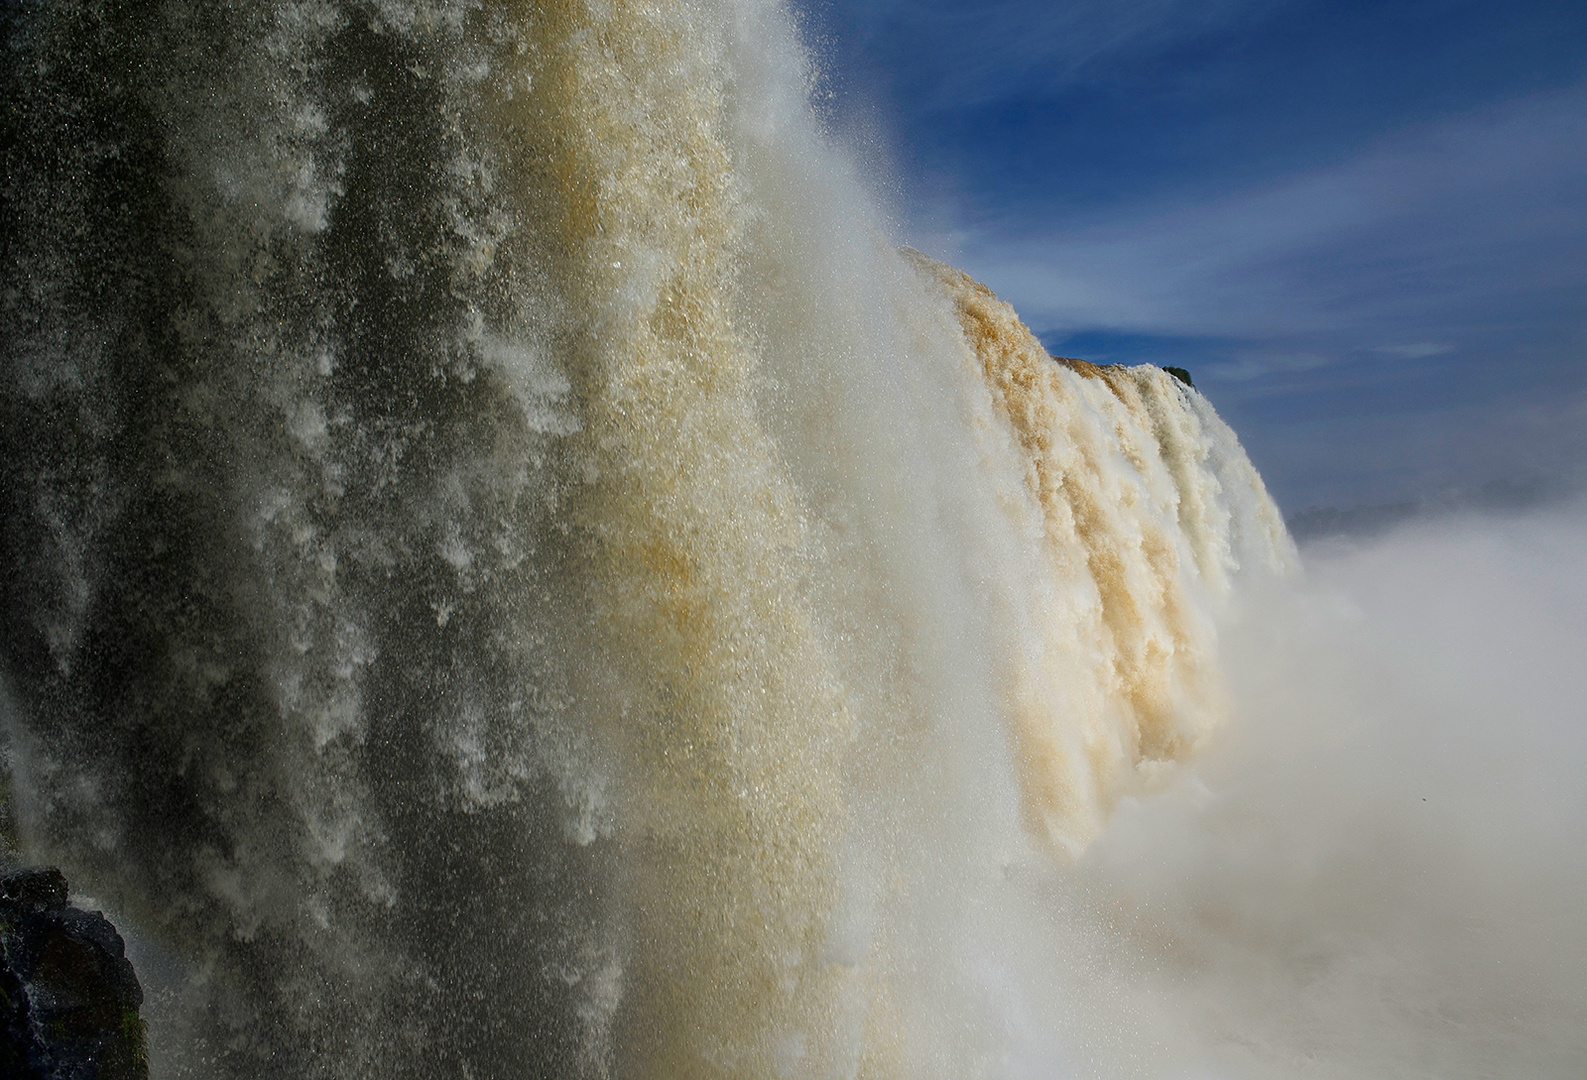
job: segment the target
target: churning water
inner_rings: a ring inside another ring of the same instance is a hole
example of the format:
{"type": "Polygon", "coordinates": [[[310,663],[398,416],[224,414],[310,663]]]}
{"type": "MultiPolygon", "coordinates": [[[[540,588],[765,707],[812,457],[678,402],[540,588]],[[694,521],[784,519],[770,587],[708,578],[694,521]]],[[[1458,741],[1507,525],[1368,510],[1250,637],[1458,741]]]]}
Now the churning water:
{"type": "MultiPolygon", "coordinates": [[[[1504,829],[1565,804],[1460,798],[1464,764],[1430,751],[1450,729],[1426,716],[1377,740],[1371,719],[1398,701],[1383,650],[1361,645],[1331,592],[1297,585],[1297,556],[1259,478],[1206,400],[1161,371],[1052,361],[1007,306],[961,274],[887,242],[857,178],[824,141],[807,105],[809,68],[776,3],[165,3],[15,3],[6,9],[3,728],[13,838],[28,859],[57,863],[127,930],[145,983],[155,1074],[167,1077],[996,1077],[1577,1075],[1583,1060],[1579,863],[1563,857],[1556,818],[1505,863],[1504,829]],[[1546,912],[1493,900],[1523,880],[1546,912]]],[[[1580,759],[1581,737],[1551,712],[1543,730],[1580,759]]],[[[1347,552],[1328,565],[1371,575],[1371,559],[1347,552]]],[[[1491,703],[1459,697],[1471,730],[1491,703]]]]}

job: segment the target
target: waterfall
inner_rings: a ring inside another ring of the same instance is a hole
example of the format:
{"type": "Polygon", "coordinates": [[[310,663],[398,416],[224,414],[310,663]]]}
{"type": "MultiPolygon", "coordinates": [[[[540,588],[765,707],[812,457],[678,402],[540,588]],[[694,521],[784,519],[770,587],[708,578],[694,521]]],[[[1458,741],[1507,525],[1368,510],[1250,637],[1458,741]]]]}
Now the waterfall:
{"type": "Polygon", "coordinates": [[[155,1074],[174,1077],[964,1077],[987,1074],[1019,1028],[987,975],[1043,915],[1013,903],[987,910],[985,882],[1069,864],[1122,799],[1159,787],[1228,713],[1218,628],[1240,591],[1288,576],[1296,555],[1259,477],[1204,397],[1161,371],[1051,359],[1008,307],[962,274],[889,242],[859,176],[827,143],[807,103],[812,75],[786,11],[767,2],[244,3],[15,4],[6,11],[5,374],[0,422],[4,509],[3,735],[13,842],[110,909],[143,958],[155,1074]]]}

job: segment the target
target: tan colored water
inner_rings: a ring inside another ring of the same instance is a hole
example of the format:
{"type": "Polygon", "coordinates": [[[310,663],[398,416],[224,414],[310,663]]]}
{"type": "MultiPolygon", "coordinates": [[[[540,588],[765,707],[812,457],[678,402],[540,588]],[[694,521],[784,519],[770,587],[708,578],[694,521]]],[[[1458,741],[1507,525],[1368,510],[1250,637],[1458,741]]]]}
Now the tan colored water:
{"type": "Polygon", "coordinates": [[[781,8],[753,3],[615,3],[164,6],[139,31],[75,7],[43,10],[11,84],[39,160],[20,206],[25,289],[8,300],[11,562],[35,569],[9,587],[7,745],[24,851],[56,862],[122,916],[149,960],[156,1071],[164,1076],[988,1076],[1008,1043],[976,949],[1006,950],[1022,915],[980,912],[982,873],[1085,848],[1121,797],[1155,785],[1225,717],[1217,622],[1242,581],[1287,575],[1294,552],[1260,480],[1206,400],[1159,371],[1053,361],[1008,307],[962,274],[884,241],[867,198],[808,113],[806,63],[781,8]],[[63,114],[94,116],[98,143],[76,138],[63,114]]]}
{"type": "MultiPolygon", "coordinates": [[[[1008,426],[1023,475],[1025,504],[1008,508],[1015,525],[1032,518],[1042,531],[1036,554],[1047,573],[1049,607],[1036,613],[1043,653],[1041,663],[1020,665],[1009,703],[1028,815],[1060,843],[1077,849],[1094,834],[1120,792],[1136,790],[1155,768],[1183,759],[1226,712],[1216,659],[1215,606],[1230,590],[1230,571],[1239,567],[1218,474],[1206,463],[1213,447],[1182,383],[1155,368],[1100,367],[1079,360],[1053,360],[1008,305],[962,273],[911,252],[911,258],[951,296],[998,417],[1008,426]]],[[[1260,570],[1281,572],[1289,555],[1284,527],[1253,473],[1239,478],[1257,493],[1255,521],[1239,523],[1261,536],[1260,570]]]]}

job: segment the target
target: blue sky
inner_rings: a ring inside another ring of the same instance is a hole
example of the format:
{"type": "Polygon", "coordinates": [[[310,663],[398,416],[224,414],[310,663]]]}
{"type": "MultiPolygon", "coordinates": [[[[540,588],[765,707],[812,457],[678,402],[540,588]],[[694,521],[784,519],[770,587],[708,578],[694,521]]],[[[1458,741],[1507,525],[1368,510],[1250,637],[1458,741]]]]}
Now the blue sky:
{"type": "Polygon", "coordinates": [[[1296,0],[1090,0],[1078,3],[808,0],[799,6],[819,56],[833,129],[875,158],[893,186],[903,240],[963,267],[1012,302],[1053,352],[1101,361],[1184,365],[1241,436],[1286,512],[1424,497],[1494,482],[1579,481],[1587,476],[1587,4],[1522,0],[1506,4],[1413,0],[1361,3],[1296,0]]]}

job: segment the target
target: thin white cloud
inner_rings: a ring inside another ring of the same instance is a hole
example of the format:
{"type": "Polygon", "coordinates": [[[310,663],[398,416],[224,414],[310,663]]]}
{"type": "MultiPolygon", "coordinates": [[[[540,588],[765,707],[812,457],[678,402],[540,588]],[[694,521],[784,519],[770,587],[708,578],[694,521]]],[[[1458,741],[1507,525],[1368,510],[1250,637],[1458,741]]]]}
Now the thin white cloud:
{"type": "Polygon", "coordinates": [[[912,101],[912,108],[958,108],[1008,97],[1040,95],[1070,83],[1097,66],[1127,53],[1149,56],[1235,22],[1248,25],[1268,11],[1279,8],[1285,0],[1074,0],[1054,3],[1040,0],[997,0],[969,4],[952,0],[898,0],[871,4],[855,14],[860,36],[905,35],[918,46],[936,53],[929,65],[934,77],[925,98],[912,101]]]}
{"type": "Polygon", "coordinates": [[[1373,351],[1390,356],[1414,360],[1447,354],[1453,351],[1453,346],[1443,343],[1421,342],[1409,344],[1378,346],[1373,351]]]}
{"type": "MultiPolygon", "coordinates": [[[[1387,335],[1418,334],[1417,320],[1460,320],[1480,308],[1584,282],[1578,267],[1587,230],[1587,85],[1566,92],[1538,95],[1393,136],[1341,166],[1194,203],[1126,206],[1099,220],[1031,222],[1040,207],[1011,207],[1019,230],[996,221],[960,227],[952,237],[965,265],[1040,326],[1206,336],[1261,336],[1330,333],[1356,327],[1362,349],[1375,348],[1387,335]]],[[[1384,347],[1407,358],[1424,343],[1384,347]]],[[[1426,345],[1445,337],[1435,325],[1426,345]]]]}
{"type": "Polygon", "coordinates": [[[1302,372],[1321,368],[1335,362],[1337,358],[1329,354],[1316,352],[1256,351],[1236,356],[1233,360],[1208,366],[1207,373],[1224,381],[1241,382],[1273,374],[1302,372]]]}

